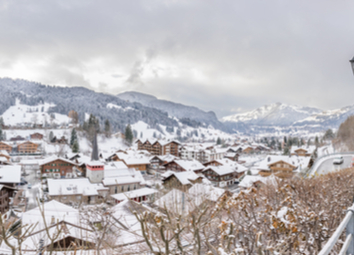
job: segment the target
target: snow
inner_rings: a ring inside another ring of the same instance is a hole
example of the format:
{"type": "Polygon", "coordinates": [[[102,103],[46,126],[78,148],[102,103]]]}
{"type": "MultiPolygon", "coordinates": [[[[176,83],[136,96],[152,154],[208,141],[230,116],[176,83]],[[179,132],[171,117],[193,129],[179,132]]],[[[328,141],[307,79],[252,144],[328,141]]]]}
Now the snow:
{"type": "Polygon", "coordinates": [[[72,120],[68,116],[56,113],[54,113],[55,118],[52,120],[48,111],[50,108],[55,106],[55,104],[43,103],[45,104],[39,104],[35,106],[31,106],[23,104],[17,99],[15,105],[8,108],[2,115],[5,125],[11,126],[15,126],[20,125],[27,123],[33,125],[34,123],[41,124],[45,124],[45,122],[49,123],[62,124],[68,123],[72,120]]]}

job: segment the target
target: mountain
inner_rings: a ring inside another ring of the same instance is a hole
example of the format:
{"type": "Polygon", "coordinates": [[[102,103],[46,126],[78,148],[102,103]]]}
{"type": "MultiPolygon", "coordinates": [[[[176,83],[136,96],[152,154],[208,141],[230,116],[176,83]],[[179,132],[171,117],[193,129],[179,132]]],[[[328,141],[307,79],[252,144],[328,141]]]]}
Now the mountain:
{"type": "Polygon", "coordinates": [[[333,129],[338,129],[339,125],[347,119],[347,117],[354,114],[354,106],[349,106],[334,110],[327,111],[323,111],[319,109],[310,107],[305,107],[293,105],[289,105],[280,103],[274,103],[276,104],[266,105],[251,111],[244,113],[227,116],[221,119],[222,122],[230,127],[236,127],[242,123],[247,126],[248,133],[263,133],[265,132],[270,133],[280,131],[286,133],[297,131],[317,132],[326,130],[330,128],[333,129]]]}
{"type": "MultiPolygon", "coordinates": [[[[102,128],[105,120],[109,120],[114,131],[123,131],[128,123],[133,124],[139,121],[146,123],[150,127],[159,130],[161,125],[168,127],[169,130],[179,128],[183,125],[190,126],[195,128],[201,126],[207,127],[210,125],[217,129],[228,130],[216,117],[214,113],[206,113],[194,107],[188,107],[170,102],[163,102],[170,111],[161,110],[156,107],[147,106],[132,100],[124,100],[114,95],[99,93],[93,91],[82,87],[67,87],[49,86],[34,82],[18,79],[0,78],[0,89],[2,96],[0,103],[0,115],[3,115],[9,108],[13,109],[19,102],[23,105],[33,106],[44,105],[48,106],[45,110],[48,114],[53,113],[63,114],[67,116],[70,110],[75,110],[79,115],[79,120],[82,125],[88,114],[93,114],[99,119],[102,128]],[[179,114],[182,110],[176,110],[175,114],[172,108],[175,106],[191,113],[179,114]],[[199,118],[193,114],[203,115],[199,118]]],[[[146,101],[154,101],[156,97],[145,95],[146,101]]],[[[42,116],[42,110],[38,108],[32,108],[42,116]]],[[[30,109],[27,111],[34,111],[30,109]]]]}
{"type": "Polygon", "coordinates": [[[242,113],[224,117],[220,120],[223,122],[241,122],[248,125],[273,126],[287,126],[291,125],[295,122],[301,120],[314,114],[320,113],[322,111],[316,108],[298,106],[294,105],[290,105],[279,103],[273,103],[275,104],[266,105],[246,113],[242,113]]]}
{"type": "Polygon", "coordinates": [[[154,96],[138,92],[131,91],[129,92],[125,92],[117,95],[118,98],[123,100],[127,102],[134,102],[139,103],[145,106],[160,110],[167,113],[171,116],[175,117],[182,121],[194,121],[202,123],[206,125],[206,126],[211,125],[215,128],[222,130],[226,130],[225,126],[217,118],[215,113],[211,111],[207,112],[204,111],[192,106],[187,106],[182,104],[164,100],[159,99],[154,96]]]}

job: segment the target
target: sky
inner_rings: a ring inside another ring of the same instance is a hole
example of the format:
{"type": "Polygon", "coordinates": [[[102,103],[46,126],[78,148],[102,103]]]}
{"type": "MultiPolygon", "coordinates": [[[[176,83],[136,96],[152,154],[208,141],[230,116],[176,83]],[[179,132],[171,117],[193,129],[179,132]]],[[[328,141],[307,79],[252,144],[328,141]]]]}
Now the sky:
{"type": "Polygon", "coordinates": [[[214,111],[219,118],[228,115],[248,111],[266,104],[278,102],[316,107],[325,110],[339,108],[354,104],[354,77],[348,60],[354,56],[354,0],[335,1],[331,0],[243,0],[137,0],[133,1],[109,0],[98,1],[88,0],[52,1],[38,0],[0,0],[0,77],[17,78],[40,82],[48,85],[71,86],[83,86],[98,92],[116,94],[126,91],[136,91],[154,95],[158,98],[195,106],[206,111],[214,111]]]}

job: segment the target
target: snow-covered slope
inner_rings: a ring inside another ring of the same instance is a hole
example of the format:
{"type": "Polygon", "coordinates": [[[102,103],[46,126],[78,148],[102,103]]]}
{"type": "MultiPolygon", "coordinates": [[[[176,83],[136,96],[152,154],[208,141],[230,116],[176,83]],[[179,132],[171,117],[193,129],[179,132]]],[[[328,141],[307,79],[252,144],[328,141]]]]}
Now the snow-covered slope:
{"type": "Polygon", "coordinates": [[[322,111],[316,108],[307,107],[303,107],[295,105],[290,105],[279,103],[275,103],[270,105],[266,105],[256,109],[249,112],[223,117],[220,121],[227,122],[242,122],[249,125],[275,126],[287,126],[291,125],[295,122],[306,118],[314,114],[320,113],[322,111]]]}

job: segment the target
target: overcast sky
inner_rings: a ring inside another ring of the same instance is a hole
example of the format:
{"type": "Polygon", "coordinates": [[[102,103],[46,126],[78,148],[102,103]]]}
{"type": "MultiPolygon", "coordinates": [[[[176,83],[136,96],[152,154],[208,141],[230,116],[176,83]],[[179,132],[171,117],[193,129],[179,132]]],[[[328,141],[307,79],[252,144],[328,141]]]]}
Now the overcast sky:
{"type": "Polygon", "coordinates": [[[277,102],[317,107],[323,109],[332,109],[354,104],[354,78],[348,60],[354,56],[354,0],[334,0],[243,0],[199,0],[151,0],[133,1],[49,0],[17,0],[0,0],[0,77],[21,78],[52,85],[69,86],[84,86],[97,91],[114,94],[133,90],[154,95],[159,98],[196,106],[206,111],[213,110],[219,117],[253,109],[262,105],[277,102]]]}

